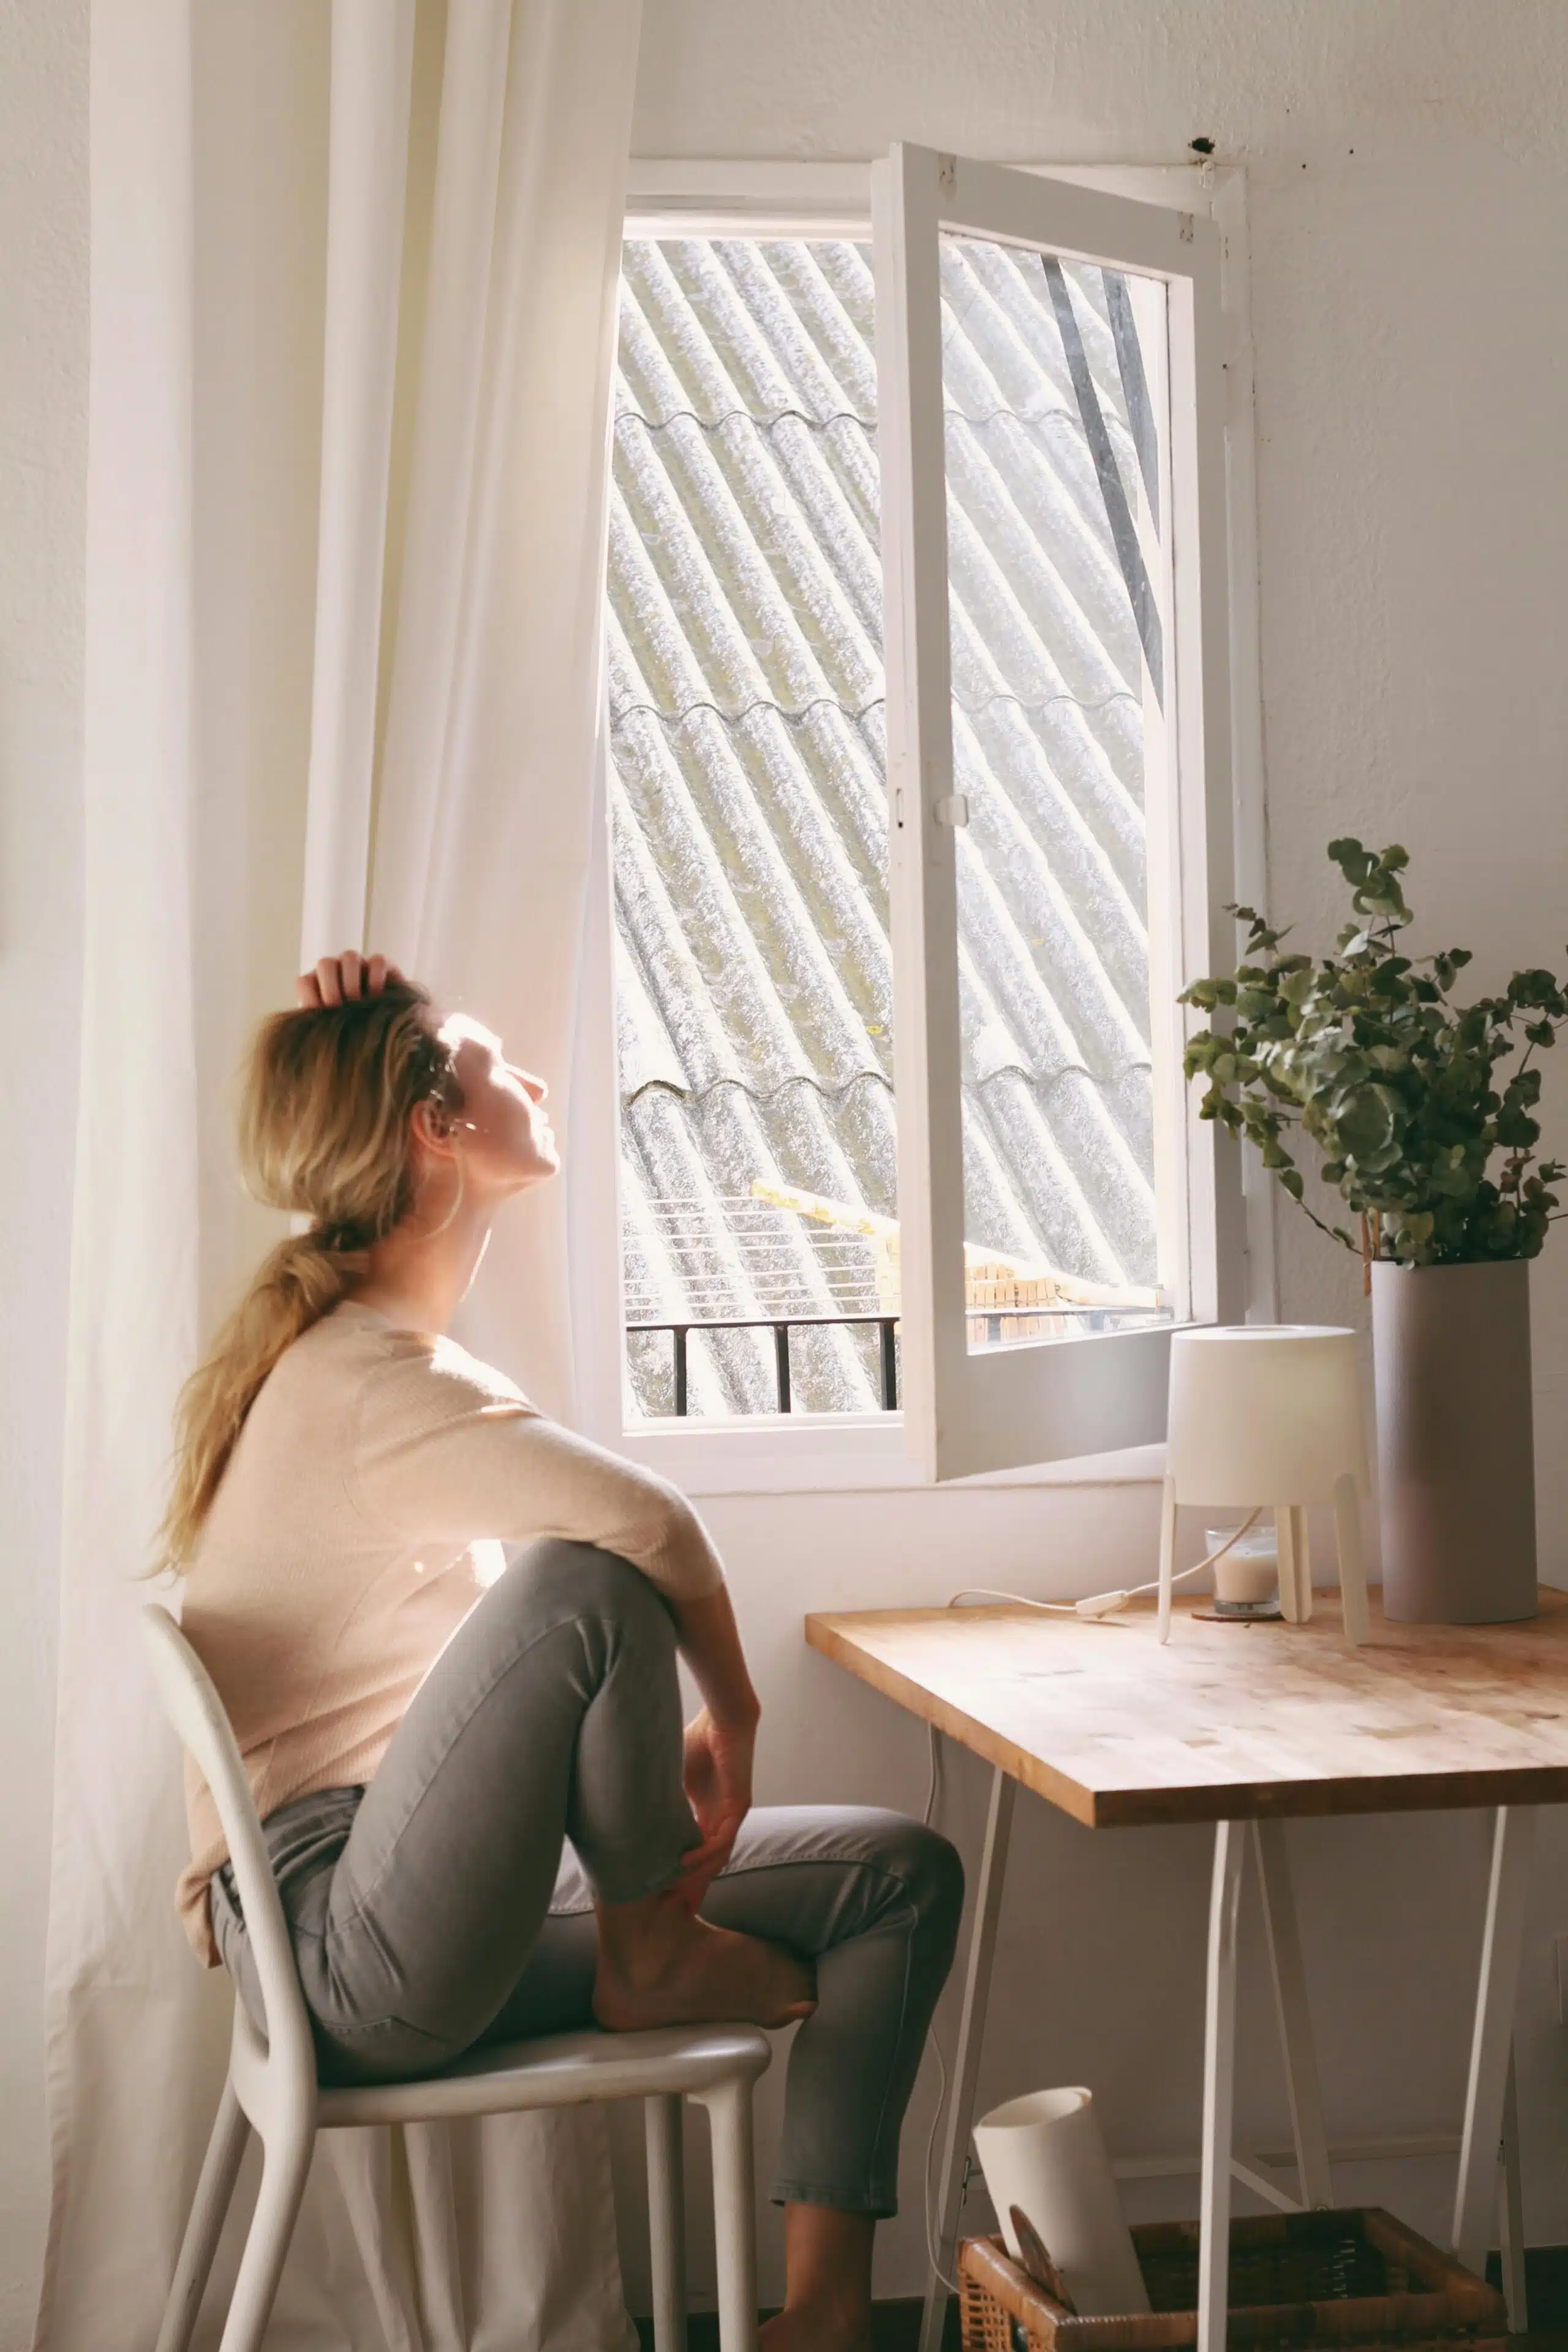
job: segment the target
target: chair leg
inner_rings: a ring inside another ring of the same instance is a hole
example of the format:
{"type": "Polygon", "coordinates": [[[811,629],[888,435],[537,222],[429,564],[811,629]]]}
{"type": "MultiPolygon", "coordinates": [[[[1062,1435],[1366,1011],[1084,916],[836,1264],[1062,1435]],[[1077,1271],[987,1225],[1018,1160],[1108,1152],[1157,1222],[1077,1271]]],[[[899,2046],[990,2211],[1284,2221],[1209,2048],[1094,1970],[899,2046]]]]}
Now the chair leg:
{"type": "Polygon", "coordinates": [[[314,2140],[312,2132],[297,2137],[279,2135],[272,2145],[265,2147],[261,2183],[218,2352],[259,2352],[275,2297],[303,2192],[314,2140]]]}
{"type": "Polygon", "coordinates": [[[645,2100],[655,2352],[687,2352],[687,2299],[685,2261],[685,2217],[681,2098],[679,2095],[660,2095],[645,2100]]]}
{"type": "Polygon", "coordinates": [[[755,2352],[758,2321],[754,2239],[755,2221],[751,2082],[735,2080],[700,2095],[709,2111],[711,2131],[720,2352],[755,2352]]]}
{"type": "Polygon", "coordinates": [[[250,2129],[237,2098],[231,2081],[226,2081],[178,2256],[155,2352],[187,2352],[250,2129]]]}

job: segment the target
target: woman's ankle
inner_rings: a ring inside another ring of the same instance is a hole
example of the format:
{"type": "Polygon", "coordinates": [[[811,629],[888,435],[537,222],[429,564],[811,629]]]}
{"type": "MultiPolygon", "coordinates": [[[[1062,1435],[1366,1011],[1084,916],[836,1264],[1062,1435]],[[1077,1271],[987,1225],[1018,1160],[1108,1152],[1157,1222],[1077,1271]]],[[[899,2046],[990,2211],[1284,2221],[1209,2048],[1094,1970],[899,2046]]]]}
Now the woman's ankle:
{"type": "Polygon", "coordinates": [[[689,1942],[694,1922],[673,1887],[623,1905],[596,1905],[602,1967],[606,1964],[616,1976],[638,1988],[658,1983],[679,1960],[689,1942]]]}
{"type": "Polygon", "coordinates": [[[762,2326],[759,2336],[760,2352],[869,2352],[873,2340],[869,2304],[862,2313],[841,2313],[837,2307],[814,2305],[789,2305],[762,2326]]]}
{"type": "Polygon", "coordinates": [[[786,2302],[771,2336],[763,2331],[769,2352],[792,2352],[795,2345],[821,2345],[824,2352],[858,2352],[871,2342],[871,2263],[876,2219],[868,2214],[793,2201],[785,2205],[786,2302]]]}

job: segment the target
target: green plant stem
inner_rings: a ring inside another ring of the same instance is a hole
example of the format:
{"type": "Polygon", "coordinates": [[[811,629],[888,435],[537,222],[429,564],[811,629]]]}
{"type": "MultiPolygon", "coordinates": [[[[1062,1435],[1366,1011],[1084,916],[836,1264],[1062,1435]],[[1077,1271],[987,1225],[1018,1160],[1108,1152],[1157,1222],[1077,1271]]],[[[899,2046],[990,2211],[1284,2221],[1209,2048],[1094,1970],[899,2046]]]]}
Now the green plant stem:
{"type": "MultiPolygon", "coordinates": [[[[1505,1163],[1503,1180],[1499,1189],[1510,1192],[1516,1201],[1521,1199],[1524,1174],[1536,1156],[1536,1146],[1521,1147],[1505,1163]]],[[[1529,1041],[1513,1076],[1517,1078],[1524,1074],[1536,1049],[1533,1041],[1529,1041]]]]}
{"type": "Polygon", "coordinates": [[[1352,1242],[1323,1220],[1302,1200],[1297,1202],[1310,1222],[1328,1236],[1354,1255],[1360,1255],[1352,1242]]]}

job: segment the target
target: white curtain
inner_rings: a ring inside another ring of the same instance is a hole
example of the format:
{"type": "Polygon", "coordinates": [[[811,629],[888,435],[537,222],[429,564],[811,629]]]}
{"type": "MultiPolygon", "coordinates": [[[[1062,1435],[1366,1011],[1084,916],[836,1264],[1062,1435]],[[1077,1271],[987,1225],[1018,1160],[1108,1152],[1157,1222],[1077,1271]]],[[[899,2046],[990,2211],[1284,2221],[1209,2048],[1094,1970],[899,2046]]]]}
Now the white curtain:
{"type": "MultiPolygon", "coordinates": [[[[265,1238],[231,1178],[232,1073],[255,1015],[282,999],[297,953],[373,943],[490,1021],[566,1095],[589,867],[615,272],[637,33],[637,0],[338,0],[328,16],[313,0],[93,0],[91,75],[92,267],[86,720],[87,942],[73,1266],[48,2023],[55,2194],[38,2342],[55,2352],[149,2346],[223,2064],[228,1992],[189,1959],[170,1906],[183,1834],[176,1759],[142,1669],[133,1616],[165,1471],[173,1396],[224,1297],[265,1238]]],[[[604,2136],[595,2118],[339,2137],[317,2168],[270,2340],[300,2351],[384,2344],[411,2352],[586,2351],[626,2343],[604,2136]]],[[[494,1256],[469,1335],[556,1412],[572,1410],[564,1202],[543,1194],[494,1256]]]]}

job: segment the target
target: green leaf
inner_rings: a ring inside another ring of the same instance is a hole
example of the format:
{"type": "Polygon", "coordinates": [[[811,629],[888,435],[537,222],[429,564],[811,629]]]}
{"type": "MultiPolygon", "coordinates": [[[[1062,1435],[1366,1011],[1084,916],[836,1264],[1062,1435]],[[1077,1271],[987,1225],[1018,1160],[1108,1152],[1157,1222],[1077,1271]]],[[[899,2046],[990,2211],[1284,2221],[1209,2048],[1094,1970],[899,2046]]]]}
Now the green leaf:
{"type": "Polygon", "coordinates": [[[1191,1004],[1202,1010],[1213,1010],[1221,1005],[1235,1004],[1237,991],[1235,980],[1224,977],[1200,978],[1179,993],[1178,1002],[1191,1004]]]}
{"type": "Polygon", "coordinates": [[[1373,860],[1358,840],[1352,837],[1342,837],[1330,842],[1327,854],[1330,859],[1339,866],[1346,880],[1357,887],[1372,869],[1373,860]]]}
{"type": "Polygon", "coordinates": [[[1381,1153],[1392,1140],[1398,1105],[1389,1089],[1382,1086],[1362,1085],[1350,1087],[1341,1098],[1332,1121],[1344,1156],[1364,1162],[1381,1153]]]}

